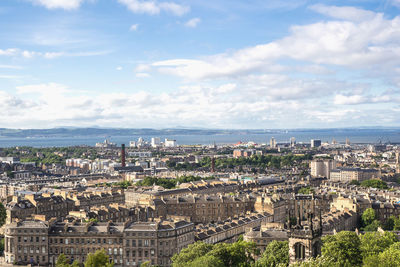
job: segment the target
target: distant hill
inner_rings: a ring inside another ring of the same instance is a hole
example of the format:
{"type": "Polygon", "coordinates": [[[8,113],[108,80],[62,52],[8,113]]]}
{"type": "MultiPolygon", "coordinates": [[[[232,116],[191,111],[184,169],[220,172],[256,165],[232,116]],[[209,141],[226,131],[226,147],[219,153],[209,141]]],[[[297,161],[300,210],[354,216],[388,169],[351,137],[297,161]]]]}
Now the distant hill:
{"type": "Polygon", "coordinates": [[[325,132],[334,133],[352,133],[361,132],[365,133],[384,132],[399,132],[400,128],[380,127],[369,127],[347,128],[315,129],[270,129],[224,129],[184,128],[150,129],[152,128],[107,128],[93,127],[87,128],[59,127],[61,128],[43,129],[16,129],[0,128],[0,137],[8,138],[45,137],[63,137],[86,136],[91,137],[95,136],[99,137],[112,136],[135,136],[139,135],[148,136],[189,135],[226,135],[233,134],[237,135],[260,134],[272,134],[287,133],[295,135],[304,132],[317,132],[321,133],[325,132]]]}

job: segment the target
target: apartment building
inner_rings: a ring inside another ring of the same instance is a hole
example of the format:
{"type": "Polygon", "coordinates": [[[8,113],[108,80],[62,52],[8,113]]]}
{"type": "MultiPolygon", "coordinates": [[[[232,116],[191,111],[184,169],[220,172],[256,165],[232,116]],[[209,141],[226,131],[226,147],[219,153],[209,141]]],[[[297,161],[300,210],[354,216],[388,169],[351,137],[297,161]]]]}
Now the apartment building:
{"type": "Polygon", "coordinates": [[[77,221],[25,221],[6,225],[5,233],[5,262],[23,265],[30,264],[44,266],[53,266],[61,253],[65,254],[68,259],[82,262],[86,260],[89,253],[93,253],[98,250],[104,249],[107,254],[116,267],[131,266],[139,266],[144,262],[148,261],[153,265],[170,266],[172,255],[194,242],[194,223],[183,221],[163,221],[159,220],[151,222],[99,223],[90,222],[84,223],[77,221]]]}

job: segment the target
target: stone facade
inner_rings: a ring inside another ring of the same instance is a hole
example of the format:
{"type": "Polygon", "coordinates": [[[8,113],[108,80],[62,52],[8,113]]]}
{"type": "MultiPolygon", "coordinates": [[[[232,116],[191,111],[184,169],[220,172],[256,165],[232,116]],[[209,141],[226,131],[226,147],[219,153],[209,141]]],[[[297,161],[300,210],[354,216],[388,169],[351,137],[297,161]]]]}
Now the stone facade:
{"type": "Polygon", "coordinates": [[[61,222],[51,221],[47,222],[39,221],[25,221],[6,225],[5,233],[5,258],[7,263],[26,264],[31,264],[43,266],[53,266],[60,254],[64,253],[68,259],[82,262],[86,260],[88,254],[100,249],[104,249],[116,266],[138,266],[142,263],[148,261],[153,265],[167,266],[171,264],[170,257],[185,247],[194,242],[194,224],[184,221],[167,221],[110,223],[81,223],[77,221],[67,221],[61,222]]]}

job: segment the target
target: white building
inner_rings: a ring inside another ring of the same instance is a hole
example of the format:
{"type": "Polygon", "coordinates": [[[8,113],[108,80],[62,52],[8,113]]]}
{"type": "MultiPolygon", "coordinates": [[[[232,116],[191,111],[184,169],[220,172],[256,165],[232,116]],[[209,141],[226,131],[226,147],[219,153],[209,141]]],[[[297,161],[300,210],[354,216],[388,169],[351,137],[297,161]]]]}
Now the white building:
{"type": "Polygon", "coordinates": [[[271,137],[270,142],[270,147],[272,148],[276,148],[276,141],[274,137],[271,137]]]}
{"type": "Polygon", "coordinates": [[[311,171],[311,176],[314,177],[325,177],[329,179],[331,170],[335,169],[336,167],[336,161],[331,159],[315,159],[310,162],[311,171]]]}
{"type": "Polygon", "coordinates": [[[165,147],[176,147],[177,143],[176,145],[176,140],[168,139],[166,137],[164,144],[165,147]]]}
{"type": "Polygon", "coordinates": [[[161,142],[159,137],[155,137],[151,138],[151,145],[152,147],[156,147],[160,146],[161,142]]]}

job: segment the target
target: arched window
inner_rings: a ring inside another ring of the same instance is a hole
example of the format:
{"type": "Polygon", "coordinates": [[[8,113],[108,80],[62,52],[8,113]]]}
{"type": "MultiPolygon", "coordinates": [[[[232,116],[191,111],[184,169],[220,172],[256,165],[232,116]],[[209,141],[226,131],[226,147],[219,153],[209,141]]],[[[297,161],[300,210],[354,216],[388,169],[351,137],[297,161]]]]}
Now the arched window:
{"type": "Polygon", "coordinates": [[[301,260],[305,259],[305,246],[301,243],[297,243],[294,245],[295,253],[295,259],[301,259],[301,260]]]}

